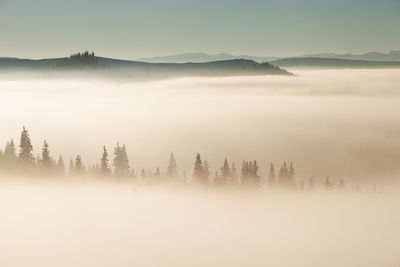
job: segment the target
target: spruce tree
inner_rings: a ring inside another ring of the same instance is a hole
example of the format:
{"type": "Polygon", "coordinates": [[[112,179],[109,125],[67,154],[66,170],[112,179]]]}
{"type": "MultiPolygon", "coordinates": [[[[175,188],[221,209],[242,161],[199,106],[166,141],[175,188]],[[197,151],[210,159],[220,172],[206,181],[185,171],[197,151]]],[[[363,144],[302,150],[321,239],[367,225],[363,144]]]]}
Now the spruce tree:
{"type": "Polygon", "coordinates": [[[193,178],[197,179],[197,180],[205,182],[204,181],[204,169],[200,154],[198,153],[197,152],[196,159],[194,167],[194,171],[193,178]]]}
{"type": "Polygon", "coordinates": [[[75,171],[74,170],[74,164],[72,159],[70,159],[69,166],[69,171],[68,171],[70,176],[72,176],[73,175],[75,171]]]}
{"type": "Polygon", "coordinates": [[[170,178],[176,178],[178,173],[176,161],[172,152],[170,155],[170,157],[169,162],[167,170],[166,176],[170,178]]]}
{"type": "Polygon", "coordinates": [[[225,180],[225,181],[230,179],[231,171],[226,157],[223,164],[224,165],[220,168],[221,174],[222,175],[220,175],[223,180],[225,180]]]}
{"type": "Polygon", "coordinates": [[[232,181],[237,181],[238,177],[238,176],[235,163],[233,162],[232,161],[231,168],[231,173],[230,175],[232,179],[232,181]]]}
{"type": "Polygon", "coordinates": [[[275,181],[275,169],[273,163],[270,164],[269,175],[269,185],[272,185],[270,186],[274,185],[275,181]]]}
{"type": "Polygon", "coordinates": [[[60,155],[56,164],[56,169],[58,174],[62,176],[65,176],[65,171],[66,173],[65,166],[62,156],[60,155]]]}
{"type": "Polygon", "coordinates": [[[288,183],[288,169],[286,161],[285,160],[279,172],[278,177],[279,183],[282,185],[287,185],[288,183]]]}
{"type": "Polygon", "coordinates": [[[80,175],[84,173],[84,168],[80,154],[79,156],[78,154],[75,160],[75,164],[74,169],[75,174],[80,175]]]}
{"type": "Polygon", "coordinates": [[[108,152],[105,146],[103,146],[103,152],[100,165],[100,172],[102,175],[106,175],[110,174],[110,169],[108,165],[108,152]]]}
{"type": "Polygon", "coordinates": [[[43,169],[47,170],[51,168],[52,166],[52,159],[50,155],[48,143],[47,144],[46,139],[43,144],[42,151],[41,165],[43,169]]]}
{"type": "Polygon", "coordinates": [[[113,164],[115,168],[115,174],[118,176],[127,176],[129,172],[129,161],[126,149],[126,146],[124,145],[121,147],[118,142],[114,150],[114,157],[113,164]]]}
{"type": "Polygon", "coordinates": [[[4,154],[5,159],[9,161],[10,160],[15,160],[17,158],[16,151],[16,147],[14,142],[12,138],[6,145],[5,147],[4,154]]]}
{"type": "Polygon", "coordinates": [[[206,159],[204,162],[204,178],[207,182],[208,181],[211,173],[210,173],[208,161],[206,159]]]}
{"type": "Polygon", "coordinates": [[[20,143],[20,147],[19,158],[23,163],[27,164],[31,164],[34,162],[34,158],[32,154],[33,149],[30,138],[29,134],[25,127],[23,127],[23,130],[21,134],[20,143]]]}

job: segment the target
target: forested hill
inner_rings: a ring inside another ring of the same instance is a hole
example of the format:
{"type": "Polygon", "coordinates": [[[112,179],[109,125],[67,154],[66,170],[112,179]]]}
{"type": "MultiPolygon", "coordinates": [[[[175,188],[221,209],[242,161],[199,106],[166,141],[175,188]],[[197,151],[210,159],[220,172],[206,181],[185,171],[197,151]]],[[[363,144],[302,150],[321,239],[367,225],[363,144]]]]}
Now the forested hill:
{"type": "Polygon", "coordinates": [[[90,70],[100,70],[101,73],[108,72],[113,73],[118,72],[133,76],[150,76],[154,77],[158,76],[162,77],[179,76],[221,76],[244,75],[292,75],[290,73],[269,63],[259,63],[252,60],[242,59],[238,59],[208,62],[202,63],[152,63],[115,59],[95,56],[94,53],[85,52],[72,55],[67,58],[60,58],[36,60],[12,58],[0,58],[0,71],[13,71],[17,70],[34,71],[41,71],[45,70],[59,72],[90,70]]]}

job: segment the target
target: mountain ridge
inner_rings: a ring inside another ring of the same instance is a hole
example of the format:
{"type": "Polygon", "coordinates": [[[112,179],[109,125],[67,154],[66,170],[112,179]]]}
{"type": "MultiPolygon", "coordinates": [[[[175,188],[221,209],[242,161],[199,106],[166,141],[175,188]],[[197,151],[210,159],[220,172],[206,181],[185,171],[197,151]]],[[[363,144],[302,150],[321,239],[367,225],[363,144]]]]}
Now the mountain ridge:
{"type": "Polygon", "coordinates": [[[235,55],[228,53],[223,53],[211,54],[200,52],[190,53],[186,53],[164,56],[141,58],[135,60],[156,63],[175,63],[198,62],[203,62],[221,60],[233,59],[237,59],[241,58],[253,60],[260,63],[265,61],[269,62],[274,61],[281,59],[294,58],[325,58],[346,59],[355,60],[378,61],[400,61],[400,50],[394,50],[387,53],[377,52],[372,51],[362,54],[357,54],[347,53],[343,54],[333,53],[321,53],[309,54],[297,56],[286,57],[266,56],[235,55]]]}

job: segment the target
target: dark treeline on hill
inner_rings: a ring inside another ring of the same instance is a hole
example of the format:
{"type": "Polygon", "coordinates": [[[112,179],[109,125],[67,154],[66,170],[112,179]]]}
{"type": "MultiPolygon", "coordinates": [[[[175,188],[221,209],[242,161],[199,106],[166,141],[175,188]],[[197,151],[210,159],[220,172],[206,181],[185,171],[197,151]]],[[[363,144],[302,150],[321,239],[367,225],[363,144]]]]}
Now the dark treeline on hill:
{"type": "Polygon", "coordinates": [[[99,59],[95,56],[94,52],[90,53],[87,51],[83,53],[72,54],[69,58],[64,58],[56,62],[55,68],[58,69],[77,69],[86,68],[97,69],[101,67],[104,68],[105,64],[103,63],[99,63],[99,59]]]}
{"type": "MultiPolygon", "coordinates": [[[[48,143],[45,139],[41,149],[41,153],[34,157],[32,143],[27,129],[24,126],[20,137],[18,149],[13,139],[9,140],[6,144],[4,150],[0,150],[0,172],[17,175],[51,177],[56,176],[61,177],[84,176],[108,177],[119,180],[124,179],[133,179],[144,183],[173,182],[190,183],[219,186],[268,186],[272,187],[277,186],[290,189],[306,189],[304,188],[312,189],[314,185],[313,178],[310,178],[306,184],[301,180],[296,183],[295,171],[293,163],[283,162],[277,174],[273,163],[269,163],[269,169],[268,174],[263,177],[259,174],[259,166],[256,160],[250,161],[243,161],[240,174],[234,162],[229,163],[227,158],[225,158],[219,169],[212,176],[210,166],[207,160],[202,160],[201,155],[197,152],[194,162],[193,172],[192,176],[188,176],[185,170],[180,173],[178,167],[174,154],[170,154],[167,170],[163,173],[158,166],[154,172],[141,169],[141,172],[135,172],[129,161],[126,145],[117,143],[111,154],[104,145],[99,153],[99,161],[97,164],[85,166],[80,155],[77,155],[69,160],[68,169],[62,156],[60,155],[56,158],[51,154],[48,143]]],[[[335,186],[328,176],[324,184],[325,189],[333,189],[335,186]]],[[[344,189],[344,181],[340,180],[338,187],[344,189]]]]}
{"type": "Polygon", "coordinates": [[[105,70],[97,72],[91,72],[92,75],[100,75],[102,76],[111,75],[111,77],[132,78],[143,80],[161,79],[179,77],[201,77],[257,75],[293,75],[293,74],[281,68],[267,62],[261,63],[252,60],[244,59],[237,59],[214,61],[198,63],[186,62],[188,63],[153,63],[116,59],[96,56],[93,52],[86,52],[82,53],[77,53],[65,58],[42,59],[36,60],[13,58],[0,58],[0,71],[14,71],[18,70],[29,71],[52,71],[71,70],[89,74],[83,70],[105,70]]]}

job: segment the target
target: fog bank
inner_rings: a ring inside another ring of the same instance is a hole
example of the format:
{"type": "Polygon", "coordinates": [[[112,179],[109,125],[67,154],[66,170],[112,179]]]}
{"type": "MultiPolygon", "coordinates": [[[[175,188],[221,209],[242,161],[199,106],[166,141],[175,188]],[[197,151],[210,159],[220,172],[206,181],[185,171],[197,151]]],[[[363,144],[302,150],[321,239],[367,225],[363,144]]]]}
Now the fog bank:
{"type": "Polygon", "coordinates": [[[0,180],[0,209],[2,216],[0,227],[0,266],[7,266],[150,266],[347,266],[356,267],[395,266],[399,263],[398,246],[400,239],[398,232],[400,199],[398,194],[374,194],[342,192],[299,192],[290,194],[286,192],[257,190],[250,191],[236,190],[231,191],[207,190],[193,188],[177,189],[157,187],[148,188],[126,184],[96,183],[67,183],[7,182],[0,180]]]}
{"type": "Polygon", "coordinates": [[[260,166],[260,175],[266,175],[268,163],[272,161],[278,165],[284,160],[294,162],[299,179],[307,179],[311,176],[324,177],[328,175],[338,178],[358,180],[379,178],[398,179],[400,171],[400,126],[399,99],[400,70],[318,70],[296,72],[297,77],[280,77],[274,76],[215,78],[189,78],[142,83],[113,79],[89,79],[64,77],[1,76],[0,83],[1,112],[0,117],[1,132],[0,139],[2,147],[11,136],[18,143],[21,127],[26,126],[29,130],[34,146],[34,154],[39,153],[44,139],[48,141],[52,155],[63,154],[66,161],[80,153],[85,164],[97,163],[101,155],[101,146],[106,145],[111,151],[118,141],[127,145],[131,165],[137,170],[144,169],[154,171],[157,166],[165,170],[170,152],[174,152],[180,171],[186,170],[191,176],[195,155],[197,151],[210,162],[213,172],[220,167],[225,157],[239,166],[243,160],[257,159],[260,166]]]}

